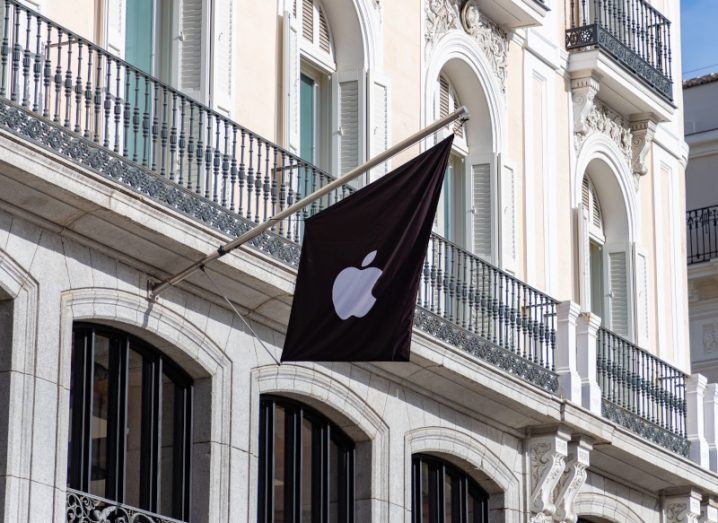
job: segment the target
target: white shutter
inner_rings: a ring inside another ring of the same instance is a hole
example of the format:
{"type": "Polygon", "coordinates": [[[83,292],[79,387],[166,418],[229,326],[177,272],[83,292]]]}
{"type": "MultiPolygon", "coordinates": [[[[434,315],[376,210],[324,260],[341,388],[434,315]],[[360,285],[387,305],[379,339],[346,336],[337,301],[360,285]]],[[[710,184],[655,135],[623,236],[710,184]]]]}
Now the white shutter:
{"type": "Polygon", "coordinates": [[[604,257],[605,284],[604,288],[608,290],[607,295],[607,305],[605,309],[610,319],[610,329],[617,334],[629,338],[631,338],[629,282],[629,259],[627,249],[623,246],[609,246],[604,247],[604,257]]]}
{"type": "MultiPolygon", "coordinates": [[[[513,168],[504,164],[500,171],[501,183],[502,211],[502,243],[503,247],[502,260],[502,267],[507,270],[512,271],[516,271],[517,267],[518,253],[518,222],[517,203],[516,199],[517,193],[517,182],[515,172],[513,168]]],[[[502,166],[500,160],[498,165],[502,166]]]]}
{"type": "MultiPolygon", "coordinates": [[[[373,157],[389,148],[388,99],[388,87],[384,82],[372,81],[372,96],[371,147],[370,156],[373,157]]],[[[388,162],[383,163],[372,172],[379,176],[388,173],[388,162]]]]}
{"type": "Polygon", "coordinates": [[[491,190],[491,167],[489,163],[481,163],[479,164],[472,164],[471,171],[473,183],[474,233],[474,250],[477,255],[488,261],[492,261],[492,219],[491,190]]]}
{"type": "Polygon", "coordinates": [[[284,112],[285,144],[293,154],[299,154],[299,91],[300,69],[298,35],[298,23],[293,13],[288,9],[284,14],[283,55],[283,84],[284,112]]]}
{"type": "Polygon", "coordinates": [[[586,196],[576,209],[576,213],[578,240],[578,258],[579,262],[578,266],[580,299],[580,304],[583,311],[591,311],[591,289],[589,235],[589,208],[585,204],[588,200],[588,192],[586,191],[586,196]]]}
{"type": "Polygon", "coordinates": [[[344,174],[361,163],[364,159],[365,143],[364,129],[366,98],[364,86],[365,78],[363,71],[343,71],[335,74],[333,79],[334,107],[335,141],[333,166],[335,175],[344,174]]]}
{"type": "Polygon", "coordinates": [[[638,309],[637,313],[638,323],[638,345],[645,346],[648,341],[649,333],[649,310],[648,287],[648,274],[647,259],[644,253],[637,253],[636,260],[636,276],[638,309]]]}
{"type": "Polygon", "coordinates": [[[106,16],[107,23],[106,32],[106,44],[108,52],[120,57],[124,57],[125,45],[125,20],[126,0],[107,0],[106,7],[107,11],[106,16]]]}
{"type": "Polygon", "coordinates": [[[229,116],[233,109],[232,87],[233,61],[233,40],[234,18],[233,0],[215,0],[213,18],[212,75],[212,104],[213,108],[229,116]]]}
{"type": "Polygon", "coordinates": [[[207,83],[206,79],[207,65],[206,53],[208,49],[206,43],[207,11],[204,7],[204,0],[182,0],[178,11],[179,21],[180,40],[178,61],[179,86],[181,91],[198,100],[205,102],[207,98],[207,83]]]}

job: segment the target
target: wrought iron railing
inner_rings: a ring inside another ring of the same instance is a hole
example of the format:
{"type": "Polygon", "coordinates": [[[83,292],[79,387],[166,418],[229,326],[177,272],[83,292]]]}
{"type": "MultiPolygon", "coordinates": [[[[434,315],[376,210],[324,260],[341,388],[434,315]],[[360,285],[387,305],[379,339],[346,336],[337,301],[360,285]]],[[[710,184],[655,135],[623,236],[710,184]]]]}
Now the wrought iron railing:
{"type": "Polygon", "coordinates": [[[671,22],[645,0],[570,0],[570,27],[566,33],[566,45],[568,50],[599,47],[613,56],[617,61],[637,75],[650,86],[668,100],[672,100],[672,79],[671,22]]]}
{"type": "Polygon", "coordinates": [[[184,523],[179,520],[157,514],[83,492],[68,488],[66,496],[66,523],[184,523]]]}
{"type": "Polygon", "coordinates": [[[708,261],[714,258],[718,257],[718,206],[711,206],[687,211],[686,224],[687,228],[686,241],[688,264],[698,263],[708,261]]]}
{"type": "Polygon", "coordinates": [[[635,432],[643,437],[682,455],[688,455],[689,444],[686,438],[686,407],[685,384],[686,377],[684,373],[625,339],[604,328],[599,328],[597,343],[597,379],[602,392],[603,404],[602,408],[604,416],[635,432]]]}
{"type": "MultiPolygon", "coordinates": [[[[329,174],[178,91],[13,0],[2,0],[5,7],[1,50],[0,126],[66,157],[106,177],[230,235],[238,235],[333,179],[329,174]]],[[[558,386],[552,363],[555,341],[555,301],[489,264],[437,236],[432,236],[419,305],[417,325],[553,393],[558,386]],[[450,334],[459,326],[461,335],[450,334]]],[[[344,185],[252,242],[252,246],[295,267],[298,262],[303,220],[352,192],[352,187],[344,185]]]]}

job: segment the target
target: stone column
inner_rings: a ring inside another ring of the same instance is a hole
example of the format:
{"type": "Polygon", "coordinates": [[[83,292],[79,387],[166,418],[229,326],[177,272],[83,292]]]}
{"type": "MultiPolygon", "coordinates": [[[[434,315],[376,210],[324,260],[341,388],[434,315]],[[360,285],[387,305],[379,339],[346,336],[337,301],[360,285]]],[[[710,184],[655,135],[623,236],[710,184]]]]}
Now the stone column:
{"type": "Polygon", "coordinates": [[[713,473],[718,473],[718,384],[711,383],[706,386],[704,397],[704,420],[705,436],[708,448],[708,467],[713,473]]]}
{"type": "Polygon", "coordinates": [[[701,508],[702,494],[697,490],[690,487],[680,487],[665,490],[663,496],[663,510],[665,518],[665,523],[699,523],[701,515],[701,508]]]}
{"type": "Polygon", "coordinates": [[[565,301],[558,304],[557,309],[556,367],[556,371],[559,377],[559,385],[561,394],[570,401],[579,405],[581,404],[581,381],[577,370],[576,351],[576,330],[577,320],[580,310],[580,306],[572,301],[565,301]]]}
{"type": "Polygon", "coordinates": [[[555,495],[555,490],[564,472],[570,434],[565,428],[560,427],[549,432],[537,434],[531,437],[528,447],[530,463],[530,507],[532,523],[540,523],[551,521],[556,510],[555,495]]]}
{"type": "Polygon", "coordinates": [[[595,414],[601,414],[601,391],[597,379],[597,333],[601,323],[601,318],[590,312],[581,313],[577,322],[577,367],[581,382],[581,405],[595,414]]]}
{"type": "Polygon", "coordinates": [[[707,380],[702,374],[694,374],[687,377],[686,382],[687,436],[690,443],[690,459],[703,467],[708,467],[708,444],[705,437],[704,426],[704,396],[707,380]]]}

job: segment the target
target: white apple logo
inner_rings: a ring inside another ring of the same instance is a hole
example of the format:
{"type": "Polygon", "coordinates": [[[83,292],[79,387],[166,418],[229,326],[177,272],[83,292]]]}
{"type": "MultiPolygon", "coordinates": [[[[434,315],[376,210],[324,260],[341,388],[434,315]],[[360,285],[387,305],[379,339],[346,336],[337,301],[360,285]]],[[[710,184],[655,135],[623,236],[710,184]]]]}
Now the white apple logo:
{"type": "Polygon", "coordinates": [[[336,313],[343,321],[352,316],[360,318],[366,315],[377,300],[372,294],[372,289],[382,273],[381,269],[374,267],[365,268],[374,260],[377,253],[376,249],[366,255],[362,262],[363,270],[355,267],[347,267],[338,274],[333,284],[332,297],[336,313]]]}

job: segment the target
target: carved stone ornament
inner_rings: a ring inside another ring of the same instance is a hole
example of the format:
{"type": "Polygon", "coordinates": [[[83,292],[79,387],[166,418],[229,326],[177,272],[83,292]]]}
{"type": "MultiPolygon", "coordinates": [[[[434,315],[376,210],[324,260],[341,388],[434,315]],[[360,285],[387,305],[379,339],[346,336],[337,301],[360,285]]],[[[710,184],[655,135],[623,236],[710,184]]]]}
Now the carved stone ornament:
{"type": "Polygon", "coordinates": [[[480,12],[476,0],[443,0],[428,0],[426,11],[426,25],[425,36],[427,57],[433,47],[443,35],[453,30],[462,30],[474,39],[491,65],[504,93],[505,93],[507,73],[508,41],[507,34],[496,24],[480,12]]]}
{"type": "Polygon", "coordinates": [[[556,509],[554,492],[565,469],[565,459],[567,455],[567,438],[562,432],[550,435],[534,438],[529,447],[529,455],[531,467],[531,486],[530,509],[534,515],[531,520],[537,523],[543,521],[550,521],[556,509]]]}
{"type": "Polygon", "coordinates": [[[557,488],[556,501],[556,510],[553,516],[555,521],[560,522],[576,523],[578,516],[575,512],[574,507],[574,500],[585,483],[587,476],[586,470],[589,464],[589,457],[592,445],[583,439],[580,440],[569,443],[568,461],[563,474],[557,488]]]}
{"type": "Polygon", "coordinates": [[[704,324],[702,329],[703,338],[702,336],[703,353],[712,353],[718,351],[718,323],[714,322],[712,323],[704,324]]]}
{"type": "Polygon", "coordinates": [[[655,134],[656,124],[652,119],[643,119],[631,121],[632,143],[632,168],[635,175],[640,176],[647,174],[646,156],[650,148],[655,134]]]}
{"type": "Polygon", "coordinates": [[[700,492],[695,489],[689,488],[682,492],[673,492],[664,498],[663,504],[666,523],[697,523],[701,522],[701,506],[702,496],[700,492]]]}

